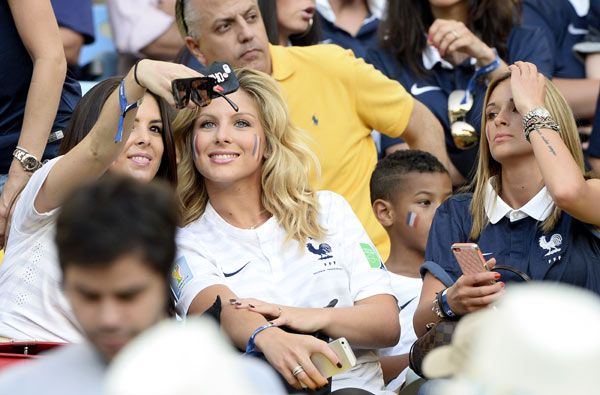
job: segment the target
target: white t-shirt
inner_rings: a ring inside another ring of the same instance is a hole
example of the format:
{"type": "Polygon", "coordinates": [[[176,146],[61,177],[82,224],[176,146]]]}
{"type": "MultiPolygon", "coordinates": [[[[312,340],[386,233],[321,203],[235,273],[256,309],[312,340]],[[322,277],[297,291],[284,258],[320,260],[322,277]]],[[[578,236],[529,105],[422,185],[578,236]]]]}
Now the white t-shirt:
{"type": "Polygon", "coordinates": [[[69,344],[48,352],[38,359],[9,368],[0,375],[0,394],[35,395],[39,394],[50,395],[103,395],[104,379],[106,368],[106,364],[91,344],[84,342],[80,344],[69,344]]]}
{"type": "MultiPolygon", "coordinates": [[[[217,284],[225,284],[240,298],[252,297],[269,302],[291,306],[319,308],[327,306],[332,300],[337,299],[336,307],[350,307],[356,301],[380,294],[392,294],[389,277],[377,252],[359,221],[344,198],[332,192],[323,191],[318,193],[320,207],[319,222],[327,231],[327,235],[322,241],[311,240],[304,246],[293,240],[285,244],[286,233],[274,217],[255,229],[239,229],[229,224],[208,204],[204,214],[197,220],[180,230],[177,238],[178,255],[173,271],[172,286],[179,315],[185,315],[194,297],[206,287],[217,284]]],[[[382,375],[377,353],[373,350],[355,349],[358,364],[348,372],[333,377],[333,389],[352,387],[362,388],[377,394],[385,393],[382,375]]]]}
{"type": "Polygon", "coordinates": [[[70,306],[61,289],[61,274],[54,241],[56,216],[58,215],[58,208],[46,213],[38,213],[33,206],[38,192],[46,179],[51,169],[61,157],[48,162],[33,174],[17,201],[13,215],[9,237],[3,263],[0,267],[0,336],[18,340],[31,340],[65,342],[81,342],[82,336],[70,306]]]}
{"type": "Polygon", "coordinates": [[[160,0],[107,0],[106,2],[110,17],[110,21],[113,38],[116,46],[120,52],[133,54],[141,57],[140,50],[153,42],[166,33],[171,26],[175,21],[174,17],[164,12],[159,8],[160,0]]]}
{"type": "MultiPolygon", "coordinates": [[[[385,348],[379,351],[380,356],[392,356],[405,354],[409,352],[412,345],[417,339],[413,326],[413,317],[419,302],[423,282],[421,278],[414,278],[396,274],[392,272],[388,272],[390,276],[392,287],[400,309],[399,317],[401,329],[401,336],[397,345],[393,347],[385,348]]],[[[386,388],[395,392],[401,386],[405,379],[407,369],[404,369],[397,377],[389,383],[386,388]]]]}

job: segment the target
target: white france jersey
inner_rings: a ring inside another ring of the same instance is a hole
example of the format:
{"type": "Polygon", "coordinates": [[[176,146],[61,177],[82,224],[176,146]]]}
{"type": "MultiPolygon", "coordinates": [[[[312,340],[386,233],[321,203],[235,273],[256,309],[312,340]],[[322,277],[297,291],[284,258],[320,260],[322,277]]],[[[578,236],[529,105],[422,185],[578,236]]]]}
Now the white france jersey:
{"type": "Polygon", "coordinates": [[[46,213],[38,213],[34,207],[34,200],[52,168],[62,157],[58,157],[48,162],[35,172],[22,192],[15,206],[9,237],[3,262],[0,268],[0,336],[18,340],[32,340],[66,342],[81,342],[82,336],[68,302],[61,289],[61,274],[54,242],[55,226],[58,208],[46,213]]]}
{"type": "MultiPolygon", "coordinates": [[[[390,276],[392,286],[400,309],[399,318],[401,330],[401,335],[399,341],[396,346],[378,350],[381,356],[392,356],[405,354],[409,353],[411,347],[417,338],[413,326],[413,317],[419,302],[423,282],[420,277],[415,278],[397,274],[392,272],[388,272],[390,276]]],[[[389,382],[386,388],[390,390],[397,391],[404,382],[407,371],[405,368],[396,378],[389,382]]]]}
{"type": "MultiPolygon", "coordinates": [[[[380,294],[393,294],[389,277],[377,252],[358,219],[344,198],[332,192],[322,191],[317,194],[320,206],[319,223],[326,229],[327,235],[323,240],[308,240],[304,246],[293,240],[285,243],[286,233],[274,217],[255,229],[242,229],[234,227],[221,218],[210,204],[200,218],[180,230],[177,238],[178,253],[171,280],[178,313],[185,316],[194,297],[206,287],[217,284],[225,284],[240,298],[254,298],[289,306],[319,308],[327,306],[332,300],[337,300],[336,308],[353,306],[356,301],[380,294]]],[[[335,376],[333,382],[333,390],[348,387],[359,387],[378,394],[383,393],[383,380],[377,354],[374,350],[355,349],[358,361],[356,367],[346,373],[335,376]]]]}

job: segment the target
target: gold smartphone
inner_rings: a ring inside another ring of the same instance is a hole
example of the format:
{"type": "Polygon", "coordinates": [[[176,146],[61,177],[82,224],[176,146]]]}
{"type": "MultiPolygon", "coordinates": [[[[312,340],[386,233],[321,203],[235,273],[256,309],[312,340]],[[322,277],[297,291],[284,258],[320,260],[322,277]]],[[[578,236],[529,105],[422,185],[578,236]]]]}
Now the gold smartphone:
{"type": "Polygon", "coordinates": [[[329,343],[328,346],[334,351],[342,365],[341,369],[334,365],[323,353],[316,353],[311,355],[310,359],[321,374],[326,378],[328,378],[348,370],[356,365],[356,358],[353,351],[345,337],[342,337],[329,343]]]}
{"type": "Polygon", "coordinates": [[[486,261],[481,252],[478,245],[475,243],[454,243],[451,248],[454,255],[464,275],[467,275],[480,273],[489,270],[487,266],[486,261]]]}

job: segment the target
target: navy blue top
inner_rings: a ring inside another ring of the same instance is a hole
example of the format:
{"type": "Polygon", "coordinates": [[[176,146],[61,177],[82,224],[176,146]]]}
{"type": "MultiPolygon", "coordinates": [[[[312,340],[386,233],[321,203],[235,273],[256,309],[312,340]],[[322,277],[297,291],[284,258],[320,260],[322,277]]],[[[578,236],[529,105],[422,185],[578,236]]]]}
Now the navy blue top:
{"type": "Polygon", "coordinates": [[[344,30],[340,28],[317,13],[320,19],[322,39],[322,43],[336,44],[344,48],[352,50],[356,57],[364,58],[366,54],[367,49],[377,44],[377,31],[380,20],[372,15],[367,18],[355,36],[353,36],[344,30]]]}
{"type": "MultiPolygon", "coordinates": [[[[419,76],[412,72],[408,66],[398,63],[389,51],[379,48],[370,48],[365,60],[372,64],[390,78],[398,81],[417,99],[429,108],[441,123],[444,128],[446,137],[446,144],[450,158],[462,175],[468,178],[476,162],[477,147],[467,150],[462,150],[456,147],[451,137],[447,103],[448,98],[451,92],[458,89],[466,89],[469,80],[476,70],[469,60],[451,69],[445,68],[438,62],[426,76],[419,76]]],[[[553,68],[553,61],[546,39],[538,29],[517,26],[512,29],[508,39],[508,55],[506,60],[509,64],[519,60],[524,60],[534,63],[544,75],[551,76],[553,68]]],[[[466,121],[479,131],[481,124],[482,107],[487,86],[484,81],[479,81],[476,85],[474,92],[474,104],[472,108],[467,114],[466,121]]],[[[401,139],[394,139],[382,135],[381,146],[382,152],[391,145],[401,142],[401,139]]]]}
{"type": "MultiPolygon", "coordinates": [[[[17,144],[22,126],[26,101],[33,70],[33,63],[19,36],[7,2],[0,0],[0,59],[4,59],[0,64],[0,174],[7,174],[12,160],[12,154],[17,144]]],[[[65,80],[56,118],[51,131],[63,130],[67,125],[73,110],[81,96],[81,90],[78,82],[68,73],[65,80]]],[[[61,140],[48,144],[43,157],[46,159],[56,156],[56,152],[61,140]]]]}
{"type": "Polygon", "coordinates": [[[85,44],[93,43],[95,39],[94,32],[94,25],[92,7],[92,0],[50,0],[59,26],[65,27],[83,35],[85,44]]]}
{"type": "MultiPolygon", "coordinates": [[[[495,257],[498,264],[511,266],[526,273],[534,280],[543,280],[556,281],[583,287],[600,294],[600,233],[563,212],[556,228],[545,234],[539,229],[540,223],[530,216],[512,223],[505,217],[495,224],[488,224],[483,230],[478,240],[470,240],[469,235],[472,223],[469,207],[472,198],[472,194],[460,194],[452,197],[440,206],[436,212],[430,231],[425,254],[426,263],[421,268],[422,275],[429,271],[447,285],[455,282],[462,273],[460,268],[451,251],[451,245],[455,242],[477,242],[483,253],[492,253],[485,258],[495,257]]],[[[509,272],[502,272],[502,281],[516,281],[517,277],[509,272]]]]}
{"type": "Polygon", "coordinates": [[[555,66],[551,76],[562,78],[585,78],[585,70],[583,62],[574,55],[573,46],[584,38],[587,31],[587,22],[585,18],[578,16],[574,8],[568,0],[523,0],[523,16],[522,23],[527,26],[533,26],[541,29],[550,45],[550,50],[555,61],[555,66]]]}
{"type": "Polygon", "coordinates": [[[597,104],[592,128],[592,132],[590,137],[589,144],[587,151],[588,155],[596,158],[600,158],[600,93],[597,100],[597,104]]]}

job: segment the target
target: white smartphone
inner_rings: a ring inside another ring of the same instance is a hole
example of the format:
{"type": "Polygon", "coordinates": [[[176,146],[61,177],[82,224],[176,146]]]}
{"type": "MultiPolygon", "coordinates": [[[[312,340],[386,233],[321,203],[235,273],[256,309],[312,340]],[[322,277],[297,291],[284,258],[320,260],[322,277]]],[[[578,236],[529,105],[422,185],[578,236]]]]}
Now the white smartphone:
{"type": "Polygon", "coordinates": [[[464,275],[467,275],[480,273],[488,270],[485,259],[476,243],[454,243],[451,248],[464,275]]]}
{"type": "Polygon", "coordinates": [[[341,369],[334,365],[323,353],[316,353],[311,355],[310,359],[321,374],[326,378],[328,378],[348,370],[356,365],[356,358],[346,338],[342,337],[329,343],[328,346],[334,351],[342,365],[341,369]]]}

